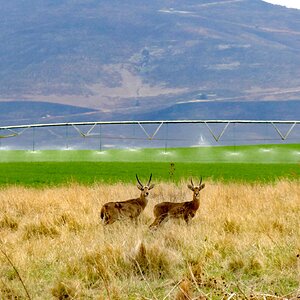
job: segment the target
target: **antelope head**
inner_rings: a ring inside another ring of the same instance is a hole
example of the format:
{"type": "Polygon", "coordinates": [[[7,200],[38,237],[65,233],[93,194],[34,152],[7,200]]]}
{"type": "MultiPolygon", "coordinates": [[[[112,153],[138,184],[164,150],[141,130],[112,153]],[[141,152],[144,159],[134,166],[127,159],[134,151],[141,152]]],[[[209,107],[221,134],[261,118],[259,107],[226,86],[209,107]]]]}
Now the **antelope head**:
{"type": "Polygon", "coordinates": [[[200,192],[205,186],[204,182],[202,185],[202,175],[199,182],[200,183],[196,186],[195,186],[192,180],[192,179],[191,177],[191,182],[192,183],[188,184],[188,188],[193,191],[194,195],[193,193],[194,198],[199,199],[200,195],[200,192]]]}
{"type": "Polygon", "coordinates": [[[149,190],[151,190],[154,186],[154,184],[152,184],[150,185],[152,177],[152,172],[151,174],[147,184],[144,186],[139,179],[137,174],[136,173],[136,178],[138,183],[137,186],[140,191],[141,189],[141,197],[146,198],[149,194],[149,190]]]}

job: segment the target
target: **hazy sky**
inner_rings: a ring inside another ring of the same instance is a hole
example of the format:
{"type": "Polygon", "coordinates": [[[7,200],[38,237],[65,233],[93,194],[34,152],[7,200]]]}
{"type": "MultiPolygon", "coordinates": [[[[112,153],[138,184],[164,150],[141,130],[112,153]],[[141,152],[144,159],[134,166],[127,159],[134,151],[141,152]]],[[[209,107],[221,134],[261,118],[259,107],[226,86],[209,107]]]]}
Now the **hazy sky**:
{"type": "Polygon", "coordinates": [[[277,4],[292,8],[296,8],[300,9],[300,0],[264,0],[265,2],[274,3],[272,4],[277,4]]]}

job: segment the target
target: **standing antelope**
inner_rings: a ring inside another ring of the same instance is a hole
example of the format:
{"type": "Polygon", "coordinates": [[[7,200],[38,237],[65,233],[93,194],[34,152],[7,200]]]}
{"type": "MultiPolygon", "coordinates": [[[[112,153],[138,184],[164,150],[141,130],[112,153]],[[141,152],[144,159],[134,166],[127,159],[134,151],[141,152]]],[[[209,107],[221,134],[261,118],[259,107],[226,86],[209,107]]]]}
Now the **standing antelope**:
{"type": "Polygon", "coordinates": [[[148,183],[144,186],[140,181],[136,174],[137,183],[138,182],[137,186],[140,191],[141,189],[141,193],[138,198],[130,199],[125,201],[109,202],[103,205],[100,215],[104,225],[111,224],[118,220],[122,218],[129,218],[136,221],[139,216],[145,208],[148,202],[147,198],[149,194],[149,190],[150,190],[154,187],[154,183],[150,185],[152,175],[151,173],[148,183]]]}
{"type": "Polygon", "coordinates": [[[154,222],[148,227],[152,228],[158,227],[163,221],[167,221],[171,218],[183,218],[188,225],[190,220],[194,217],[199,207],[200,203],[200,192],[205,186],[205,184],[202,184],[202,176],[198,186],[195,186],[191,178],[191,184],[188,184],[188,188],[193,191],[193,200],[185,202],[178,203],[174,202],[163,202],[156,205],[153,210],[155,218],[154,222]]]}

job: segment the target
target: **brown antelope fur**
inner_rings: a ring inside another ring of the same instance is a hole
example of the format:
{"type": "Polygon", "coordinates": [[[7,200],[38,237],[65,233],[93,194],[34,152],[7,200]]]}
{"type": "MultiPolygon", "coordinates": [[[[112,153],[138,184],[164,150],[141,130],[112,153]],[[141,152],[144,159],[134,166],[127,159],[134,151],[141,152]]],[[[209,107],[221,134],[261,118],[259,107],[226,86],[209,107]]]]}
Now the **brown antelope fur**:
{"type": "Polygon", "coordinates": [[[153,211],[155,218],[154,222],[148,227],[155,228],[162,224],[162,223],[167,221],[171,218],[183,218],[188,225],[190,220],[194,217],[199,207],[200,203],[200,192],[205,186],[205,184],[202,184],[202,176],[198,186],[195,186],[191,178],[191,184],[188,184],[188,188],[193,191],[193,200],[191,201],[175,203],[177,202],[163,202],[156,205],[155,206],[153,211]]]}
{"type": "Polygon", "coordinates": [[[138,182],[137,186],[141,193],[138,198],[130,199],[125,201],[109,202],[103,205],[102,210],[101,208],[100,216],[104,225],[111,224],[120,219],[125,218],[129,218],[136,221],[139,216],[145,208],[148,202],[147,198],[150,190],[154,187],[154,183],[150,185],[152,175],[151,173],[148,183],[144,186],[140,181],[136,174],[137,183],[138,182]]]}

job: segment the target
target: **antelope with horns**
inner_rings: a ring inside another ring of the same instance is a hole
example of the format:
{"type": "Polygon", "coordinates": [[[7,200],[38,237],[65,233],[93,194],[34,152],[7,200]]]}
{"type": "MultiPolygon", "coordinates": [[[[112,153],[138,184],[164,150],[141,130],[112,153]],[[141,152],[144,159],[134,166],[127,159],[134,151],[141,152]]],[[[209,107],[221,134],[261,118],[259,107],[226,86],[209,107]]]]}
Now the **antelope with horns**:
{"type": "Polygon", "coordinates": [[[151,173],[148,183],[144,186],[140,181],[137,174],[136,177],[138,183],[137,186],[141,193],[138,198],[130,199],[125,201],[109,202],[103,205],[102,210],[101,208],[100,216],[102,220],[104,225],[111,224],[118,220],[124,218],[128,218],[137,221],[139,216],[145,208],[148,202],[147,198],[150,190],[154,187],[154,183],[150,185],[152,177],[151,173]]]}
{"type": "Polygon", "coordinates": [[[188,184],[188,188],[193,191],[193,201],[182,202],[176,203],[178,202],[163,202],[156,205],[155,206],[153,211],[155,218],[154,222],[150,226],[150,228],[156,228],[164,222],[168,221],[171,218],[183,218],[188,225],[190,220],[194,217],[199,207],[200,203],[200,192],[205,186],[204,182],[202,185],[202,176],[198,186],[195,186],[191,178],[191,184],[188,184]]]}

